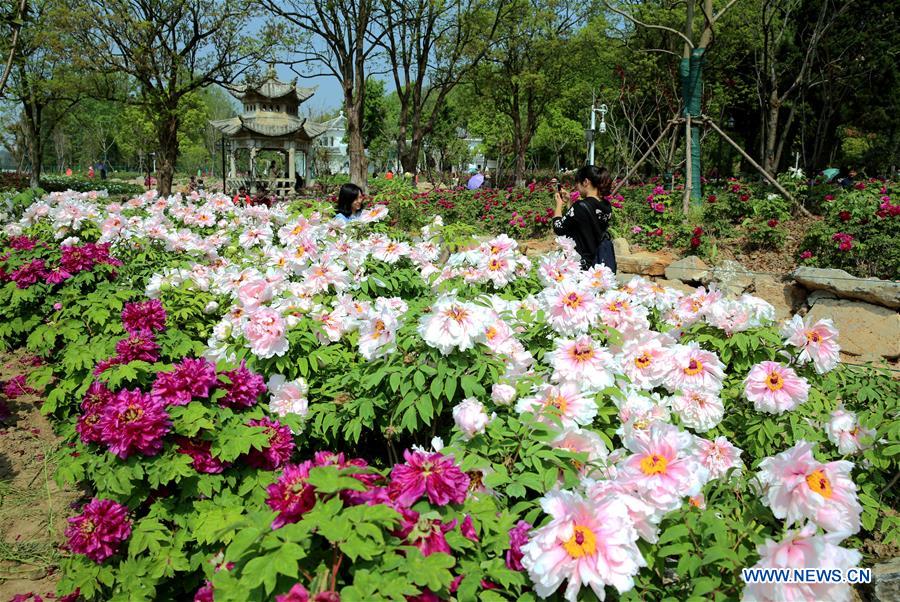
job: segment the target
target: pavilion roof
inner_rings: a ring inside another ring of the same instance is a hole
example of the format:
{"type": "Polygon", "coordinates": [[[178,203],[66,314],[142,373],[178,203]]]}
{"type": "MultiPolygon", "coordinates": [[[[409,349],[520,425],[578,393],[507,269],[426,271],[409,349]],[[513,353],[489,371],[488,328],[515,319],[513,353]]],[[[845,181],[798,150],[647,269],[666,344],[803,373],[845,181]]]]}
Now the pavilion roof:
{"type": "Polygon", "coordinates": [[[211,125],[216,129],[227,136],[234,137],[242,133],[246,133],[257,136],[274,137],[296,136],[306,139],[311,139],[323,133],[326,129],[323,125],[301,118],[292,115],[280,113],[273,113],[262,117],[246,116],[242,115],[226,119],[209,121],[211,125]]]}
{"type": "Polygon", "coordinates": [[[274,68],[270,68],[265,77],[262,81],[229,86],[228,88],[232,95],[239,99],[255,96],[260,96],[270,99],[281,99],[287,96],[294,96],[300,104],[314,95],[316,88],[298,87],[296,77],[290,82],[283,82],[277,79],[274,68]]]}

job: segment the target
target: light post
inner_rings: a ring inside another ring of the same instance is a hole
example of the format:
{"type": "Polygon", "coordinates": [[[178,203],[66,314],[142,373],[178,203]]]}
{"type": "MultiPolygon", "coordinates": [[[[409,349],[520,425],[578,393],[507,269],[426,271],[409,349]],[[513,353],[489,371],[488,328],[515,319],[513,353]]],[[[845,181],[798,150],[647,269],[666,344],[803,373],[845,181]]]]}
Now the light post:
{"type": "Polygon", "coordinates": [[[586,131],[586,138],[589,143],[588,164],[593,166],[595,158],[595,133],[599,131],[601,134],[606,133],[606,128],[605,115],[608,111],[607,105],[601,103],[600,107],[591,106],[591,120],[590,129],[586,131]],[[596,114],[598,111],[601,115],[601,120],[598,130],[596,122],[596,114]]]}

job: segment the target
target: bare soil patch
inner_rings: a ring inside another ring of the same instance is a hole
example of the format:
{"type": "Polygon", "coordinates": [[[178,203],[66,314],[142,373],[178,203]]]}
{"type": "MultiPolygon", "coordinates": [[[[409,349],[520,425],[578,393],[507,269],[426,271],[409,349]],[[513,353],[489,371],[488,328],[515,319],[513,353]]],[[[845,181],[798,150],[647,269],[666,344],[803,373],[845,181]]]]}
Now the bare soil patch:
{"type": "MultiPolygon", "coordinates": [[[[54,433],[49,422],[40,412],[42,400],[38,394],[30,393],[9,397],[0,388],[0,401],[8,410],[8,415],[0,418],[0,601],[10,600],[17,594],[37,594],[46,599],[54,595],[58,578],[58,564],[66,520],[80,496],[76,490],[59,488],[53,478],[59,458],[70,451],[54,433]]],[[[5,384],[32,369],[31,358],[21,353],[0,353],[0,383],[5,384]]]]}

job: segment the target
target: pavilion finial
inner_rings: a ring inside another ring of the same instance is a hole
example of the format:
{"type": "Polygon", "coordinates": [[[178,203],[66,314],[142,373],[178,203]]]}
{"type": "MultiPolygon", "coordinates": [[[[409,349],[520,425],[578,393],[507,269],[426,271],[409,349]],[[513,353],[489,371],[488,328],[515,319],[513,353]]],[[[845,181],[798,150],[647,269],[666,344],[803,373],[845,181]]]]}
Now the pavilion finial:
{"type": "Polygon", "coordinates": [[[276,70],[274,61],[270,61],[268,65],[267,74],[267,78],[270,79],[275,79],[276,77],[276,70]]]}

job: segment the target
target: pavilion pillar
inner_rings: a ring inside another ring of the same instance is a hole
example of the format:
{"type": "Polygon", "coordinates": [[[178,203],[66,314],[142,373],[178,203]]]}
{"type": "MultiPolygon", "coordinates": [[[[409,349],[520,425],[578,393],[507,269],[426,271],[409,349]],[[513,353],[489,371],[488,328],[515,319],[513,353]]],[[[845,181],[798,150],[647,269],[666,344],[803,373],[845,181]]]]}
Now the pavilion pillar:
{"type": "Polygon", "coordinates": [[[235,152],[234,148],[229,150],[229,178],[236,178],[237,174],[235,152]]]}
{"type": "Polygon", "coordinates": [[[250,181],[249,185],[251,186],[254,193],[256,192],[256,158],[258,150],[256,147],[251,147],[249,152],[250,158],[250,181]]]}
{"type": "Polygon", "coordinates": [[[288,150],[288,177],[291,183],[295,182],[296,176],[296,162],[295,147],[294,143],[291,143],[288,150]]]}

